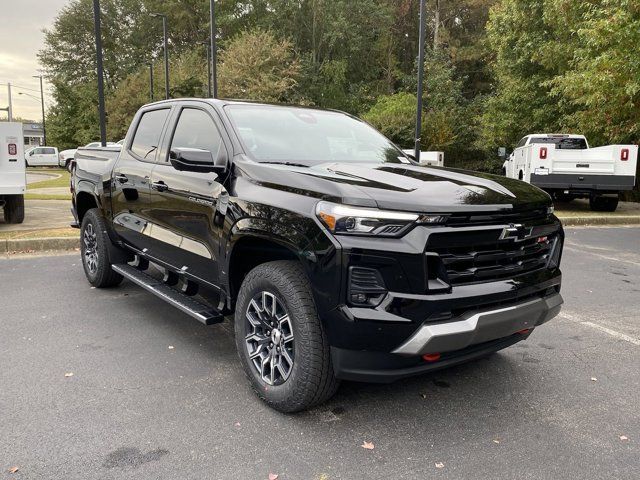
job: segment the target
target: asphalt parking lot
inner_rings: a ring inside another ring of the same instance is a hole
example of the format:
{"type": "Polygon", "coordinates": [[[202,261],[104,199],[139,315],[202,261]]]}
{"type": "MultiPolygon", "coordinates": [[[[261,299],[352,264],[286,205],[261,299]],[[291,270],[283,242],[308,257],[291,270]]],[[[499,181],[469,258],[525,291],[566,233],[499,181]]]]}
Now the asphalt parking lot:
{"type": "Polygon", "coordinates": [[[0,327],[0,478],[122,479],[268,479],[271,472],[281,480],[386,479],[442,478],[457,479],[640,479],[640,228],[567,228],[567,243],[563,259],[565,307],[561,316],[534,332],[527,341],[479,362],[389,385],[345,383],[329,404],[310,412],[286,416],[270,410],[253,395],[237,361],[230,324],[205,327],[127,282],[115,290],[95,290],[85,281],[78,254],[43,257],[23,257],[0,260],[2,295],[0,327]],[[374,449],[361,448],[364,441],[373,443],[374,449]]]}

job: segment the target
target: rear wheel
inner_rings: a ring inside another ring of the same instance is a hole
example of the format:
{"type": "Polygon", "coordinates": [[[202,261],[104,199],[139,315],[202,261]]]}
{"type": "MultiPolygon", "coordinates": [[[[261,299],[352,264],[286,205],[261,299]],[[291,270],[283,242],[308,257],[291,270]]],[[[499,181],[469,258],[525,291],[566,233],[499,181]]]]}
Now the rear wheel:
{"type": "Polygon", "coordinates": [[[616,210],[619,202],[619,197],[600,197],[590,197],[590,207],[592,211],[613,212],[616,210]]]}
{"type": "Polygon", "coordinates": [[[328,342],[316,309],[307,277],[299,264],[291,261],[277,261],[258,266],[247,275],[240,289],[235,314],[235,332],[236,344],[241,363],[252,387],[259,397],[273,408],[282,412],[294,412],[307,409],[326,401],[334,394],[338,386],[333,370],[328,342]]]}
{"type": "Polygon", "coordinates": [[[106,223],[99,210],[94,208],[89,210],[84,216],[81,227],[81,252],[83,265],[86,277],[91,284],[98,288],[103,288],[115,286],[121,283],[123,277],[112,270],[111,265],[112,265],[109,253],[109,242],[111,241],[108,236],[106,223]]]}
{"type": "Polygon", "coordinates": [[[24,202],[24,195],[12,195],[5,198],[5,202],[4,209],[4,218],[6,223],[13,224],[19,224],[23,223],[25,215],[24,202]]]}

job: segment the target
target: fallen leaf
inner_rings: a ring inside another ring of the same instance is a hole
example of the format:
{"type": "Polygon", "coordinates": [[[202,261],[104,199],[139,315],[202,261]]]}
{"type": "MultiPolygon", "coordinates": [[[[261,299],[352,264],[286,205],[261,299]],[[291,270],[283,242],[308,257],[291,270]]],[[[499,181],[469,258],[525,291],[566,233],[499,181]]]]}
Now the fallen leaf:
{"type": "Polygon", "coordinates": [[[591,381],[596,382],[597,380],[597,378],[595,377],[591,377],[591,381]]]}
{"type": "Polygon", "coordinates": [[[436,462],[435,465],[436,468],[440,469],[444,468],[444,463],[442,462],[436,462]]]}
{"type": "Polygon", "coordinates": [[[167,349],[173,350],[174,348],[175,347],[171,345],[167,347],[169,348],[167,349]]]}
{"type": "Polygon", "coordinates": [[[372,450],[374,449],[374,444],[371,442],[363,441],[363,444],[360,446],[365,449],[372,450]]]}
{"type": "Polygon", "coordinates": [[[624,435],[622,435],[619,437],[621,441],[628,441],[628,437],[624,435]]]}
{"type": "Polygon", "coordinates": [[[64,377],[72,377],[74,375],[73,372],[68,372],[64,374],[64,377]]]}
{"type": "Polygon", "coordinates": [[[500,440],[496,439],[495,439],[492,441],[496,444],[499,444],[500,442],[500,440]]]}
{"type": "Polygon", "coordinates": [[[19,467],[15,466],[13,468],[12,466],[9,470],[8,469],[9,473],[13,474],[19,471],[19,467]]]}
{"type": "Polygon", "coordinates": [[[279,476],[277,475],[279,474],[269,473],[269,480],[277,480],[279,476]]]}

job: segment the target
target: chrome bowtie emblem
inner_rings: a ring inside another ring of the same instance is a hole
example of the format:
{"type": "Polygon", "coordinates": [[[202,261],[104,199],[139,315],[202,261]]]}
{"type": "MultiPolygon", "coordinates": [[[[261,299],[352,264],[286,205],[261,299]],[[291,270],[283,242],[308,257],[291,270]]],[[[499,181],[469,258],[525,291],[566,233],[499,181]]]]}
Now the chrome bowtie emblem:
{"type": "Polygon", "coordinates": [[[520,224],[512,224],[508,227],[505,227],[500,235],[499,240],[503,240],[512,239],[515,241],[521,241],[526,239],[531,236],[532,231],[532,227],[527,228],[520,224]]]}

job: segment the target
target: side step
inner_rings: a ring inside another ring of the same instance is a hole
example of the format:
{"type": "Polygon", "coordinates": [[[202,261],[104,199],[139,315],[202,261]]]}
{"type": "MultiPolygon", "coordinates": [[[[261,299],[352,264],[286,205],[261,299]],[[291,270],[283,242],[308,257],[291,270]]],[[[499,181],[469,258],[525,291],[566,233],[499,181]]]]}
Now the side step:
{"type": "Polygon", "coordinates": [[[185,295],[166,285],[160,280],[158,280],[134,267],[127,264],[117,264],[112,266],[113,270],[129,280],[133,282],[177,308],[198,320],[204,324],[209,325],[222,322],[225,317],[218,311],[197,301],[189,296],[185,295]]]}

